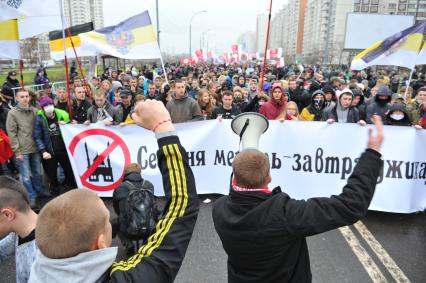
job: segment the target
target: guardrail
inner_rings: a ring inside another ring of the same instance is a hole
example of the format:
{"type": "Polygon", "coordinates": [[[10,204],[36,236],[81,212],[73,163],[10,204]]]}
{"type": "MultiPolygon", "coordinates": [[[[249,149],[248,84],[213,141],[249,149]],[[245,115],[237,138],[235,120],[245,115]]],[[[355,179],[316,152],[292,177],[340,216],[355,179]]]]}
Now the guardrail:
{"type": "MultiPolygon", "coordinates": [[[[38,84],[36,85],[26,85],[23,87],[27,90],[39,91],[43,89],[44,84],[38,84]]],[[[55,93],[57,89],[61,87],[66,87],[66,81],[61,81],[57,82],[51,83],[53,93],[54,91],[55,93]]],[[[14,93],[14,98],[16,93],[16,92],[21,89],[23,88],[21,87],[15,87],[17,88],[12,88],[12,89],[14,93]]]]}

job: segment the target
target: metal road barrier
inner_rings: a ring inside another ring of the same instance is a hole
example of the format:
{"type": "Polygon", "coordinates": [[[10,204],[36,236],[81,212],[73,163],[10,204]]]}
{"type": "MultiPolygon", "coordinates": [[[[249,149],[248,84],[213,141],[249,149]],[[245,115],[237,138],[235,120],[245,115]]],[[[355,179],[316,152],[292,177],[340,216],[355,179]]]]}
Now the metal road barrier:
{"type": "MultiPolygon", "coordinates": [[[[61,81],[57,82],[51,83],[52,88],[52,92],[56,92],[58,88],[64,87],[65,89],[66,85],[66,81],[61,81]]],[[[26,85],[23,87],[27,90],[39,91],[44,89],[43,88],[44,84],[39,84],[35,85],[26,85]]],[[[23,88],[21,87],[15,87],[17,88],[12,88],[12,89],[14,93],[14,98],[16,93],[16,92],[21,89],[23,88]]]]}

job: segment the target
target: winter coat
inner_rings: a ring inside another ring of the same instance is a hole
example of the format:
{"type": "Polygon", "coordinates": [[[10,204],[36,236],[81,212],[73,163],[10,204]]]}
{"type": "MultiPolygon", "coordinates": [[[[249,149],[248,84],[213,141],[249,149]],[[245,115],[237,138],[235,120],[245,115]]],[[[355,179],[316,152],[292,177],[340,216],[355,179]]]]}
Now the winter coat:
{"type": "Polygon", "coordinates": [[[173,282],[182,263],[194,229],[199,209],[199,202],[196,190],[194,177],[188,162],[188,154],[181,145],[177,136],[169,136],[158,139],[159,149],[157,153],[158,165],[162,175],[166,198],[164,212],[157,225],[158,229],[150,236],[148,243],[144,245],[127,261],[114,262],[118,251],[117,247],[110,247],[81,253],[71,258],[55,259],[48,258],[39,252],[31,270],[29,283],[54,282],[68,283],[75,282],[135,282],[142,283],[147,282],[152,283],[173,282]],[[185,180],[177,183],[176,180],[185,180]]]}
{"type": "MultiPolygon", "coordinates": [[[[39,110],[37,113],[37,117],[35,122],[33,136],[36,143],[38,149],[40,153],[47,152],[51,153],[49,154],[54,154],[55,150],[52,145],[52,142],[49,133],[48,124],[47,119],[45,115],[44,110],[39,110]]],[[[55,119],[57,122],[62,121],[66,123],[70,123],[69,115],[66,111],[54,108],[55,115],[55,119]]]]}
{"type": "MultiPolygon", "coordinates": [[[[123,113],[121,108],[119,108],[112,106],[107,100],[105,106],[104,104],[103,114],[105,118],[109,115],[112,119],[112,121],[113,125],[117,125],[122,122],[122,117],[123,113]]],[[[91,123],[95,123],[98,122],[98,111],[99,107],[95,105],[93,105],[88,109],[87,114],[87,121],[88,119],[91,123]]]]}
{"type": "Polygon", "coordinates": [[[280,114],[284,111],[287,104],[285,101],[285,95],[284,92],[281,96],[280,100],[278,101],[275,100],[271,94],[271,96],[267,102],[260,108],[259,113],[265,116],[268,120],[272,120],[277,119],[280,114]]]}
{"type": "Polygon", "coordinates": [[[4,86],[6,86],[12,89],[17,88],[21,87],[20,86],[20,84],[18,80],[17,79],[13,80],[9,77],[8,76],[6,80],[3,85],[4,86]]]}
{"type": "Polygon", "coordinates": [[[15,154],[15,155],[37,153],[37,147],[33,137],[34,124],[36,117],[37,110],[31,106],[27,109],[22,108],[18,105],[10,109],[7,119],[6,124],[6,128],[11,144],[11,146],[15,154]]]}
{"type": "Polygon", "coordinates": [[[228,282],[260,282],[264,283],[273,282],[291,282],[298,283],[311,282],[312,278],[306,237],[325,232],[343,226],[353,224],[366,215],[373,196],[382,165],[380,154],[368,148],[361,156],[341,194],[326,198],[313,198],[305,200],[295,200],[278,188],[269,193],[257,191],[245,191],[239,192],[231,189],[229,196],[220,197],[214,204],[212,213],[214,225],[228,256],[228,282]]]}
{"type": "Polygon", "coordinates": [[[183,98],[179,98],[173,97],[173,100],[167,102],[166,107],[170,114],[173,123],[179,123],[191,121],[196,121],[203,120],[203,116],[202,116],[200,108],[197,102],[186,94],[183,98]]]}
{"type": "Polygon", "coordinates": [[[34,78],[34,84],[39,85],[45,84],[49,83],[49,80],[47,76],[42,76],[36,75],[34,78]]]}

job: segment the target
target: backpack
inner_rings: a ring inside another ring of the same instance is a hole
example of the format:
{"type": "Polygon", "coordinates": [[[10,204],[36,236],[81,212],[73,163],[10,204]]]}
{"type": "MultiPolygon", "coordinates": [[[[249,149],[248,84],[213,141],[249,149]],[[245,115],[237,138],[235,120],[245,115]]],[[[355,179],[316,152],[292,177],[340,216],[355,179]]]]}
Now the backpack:
{"type": "Polygon", "coordinates": [[[122,218],[124,222],[122,223],[121,227],[125,227],[125,231],[122,231],[128,236],[134,239],[140,239],[149,235],[155,228],[159,215],[157,204],[157,198],[150,190],[144,189],[145,179],[141,187],[137,187],[129,181],[126,181],[130,188],[129,194],[127,197],[127,204],[122,218]]]}

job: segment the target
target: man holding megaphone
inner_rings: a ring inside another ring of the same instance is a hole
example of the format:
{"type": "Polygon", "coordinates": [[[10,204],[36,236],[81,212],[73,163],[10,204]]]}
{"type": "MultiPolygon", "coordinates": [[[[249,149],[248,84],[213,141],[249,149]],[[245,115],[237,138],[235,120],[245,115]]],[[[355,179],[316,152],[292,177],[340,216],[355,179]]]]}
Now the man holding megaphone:
{"type": "Polygon", "coordinates": [[[311,282],[312,278],[306,237],[355,223],[366,214],[375,190],[376,182],[383,163],[379,152],[384,138],[381,118],[376,115],[373,119],[377,133],[373,135],[373,130],[369,129],[367,148],[360,158],[341,194],[327,198],[312,198],[305,200],[296,200],[281,191],[279,187],[271,190],[267,187],[271,180],[269,160],[265,154],[257,150],[258,139],[268,126],[268,120],[259,118],[259,114],[243,113],[232,121],[232,129],[241,136],[242,150],[233,161],[233,176],[229,195],[218,199],[214,205],[212,214],[215,228],[228,255],[228,282],[311,282]]]}

